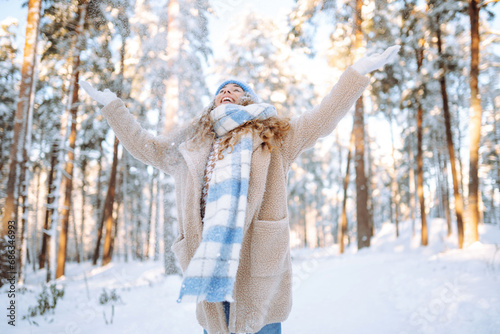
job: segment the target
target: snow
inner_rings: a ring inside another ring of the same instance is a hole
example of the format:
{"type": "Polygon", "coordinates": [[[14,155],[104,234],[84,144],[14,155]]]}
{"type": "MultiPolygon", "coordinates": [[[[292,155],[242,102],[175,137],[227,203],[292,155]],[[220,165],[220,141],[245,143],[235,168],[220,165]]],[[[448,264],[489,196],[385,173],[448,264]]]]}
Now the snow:
{"type": "Polygon", "coordinates": [[[477,243],[465,250],[446,249],[456,243],[446,238],[445,221],[435,219],[430,223],[430,247],[419,247],[419,237],[411,239],[411,226],[408,222],[402,225],[401,238],[395,239],[394,225],[386,224],[373,239],[371,248],[340,256],[320,256],[316,268],[296,290],[294,296],[294,307],[289,318],[284,324],[285,333],[500,333],[500,231],[498,227],[482,226],[481,238],[486,242],[497,242],[493,244],[477,243]]]}
{"type": "MultiPolygon", "coordinates": [[[[400,225],[400,238],[395,238],[394,224],[385,224],[375,235],[370,248],[357,251],[353,245],[341,256],[336,247],[320,249],[297,249],[292,251],[294,271],[294,304],[289,319],[283,323],[283,333],[372,333],[500,333],[500,230],[498,226],[480,225],[480,241],[464,250],[457,250],[455,236],[447,238],[444,220],[434,219],[429,222],[429,246],[421,248],[418,227],[413,238],[410,221],[400,225]]],[[[24,293],[18,292],[16,302],[16,326],[15,330],[4,321],[0,323],[0,333],[169,333],[202,333],[201,327],[197,324],[194,303],[176,303],[182,277],[162,275],[162,262],[115,262],[105,267],[92,267],[90,263],[67,265],[67,276],[57,281],[59,286],[65,286],[65,295],[55,309],[56,313],[32,318],[39,326],[20,319],[27,313],[28,307],[35,305],[35,296],[40,292],[45,272],[28,273],[24,293]],[[113,323],[106,325],[104,317],[109,321],[111,314],[111,305],[99,305],[99,298],[104,288],[109,292],[114,288],[122,301],[115,304],[113,323]]],[[[2,296],[7,289],[2,288],[2,296]]]]}

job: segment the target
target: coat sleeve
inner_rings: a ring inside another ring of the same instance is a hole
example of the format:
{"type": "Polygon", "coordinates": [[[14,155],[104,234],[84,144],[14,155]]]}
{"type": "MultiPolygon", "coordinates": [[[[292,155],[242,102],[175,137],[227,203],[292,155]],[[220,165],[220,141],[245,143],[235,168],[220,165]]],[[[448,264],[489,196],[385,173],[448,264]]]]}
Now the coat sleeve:
{"type": "Polygon", "coordinates": [[[169,174],[175,174],[175,167],[182,157],[178,149],[179,145],[188,131],[184,128],[178,131],[173,131],[164,136],[155,136],[143,128],[136,120],[126,107],[122,100],[118,99],[106,105],[101,111],[108,123],[115,133],[120,142],[131,155],[142,162],[157,168],[169,174]]]}
{"type": "Polygon", "coordinates": [[[318,139],[328,135],[334,130],[338,123],[350,109],[363,92],[369,83],[369,78],[360,74],[350,67],[342,75],[337,83],[319,105],[297,117],[293,118],[290,122],[290,129],[285,138],[281,149],[284,159],[290,163],[303,151],[313,147],[318,139]]]}

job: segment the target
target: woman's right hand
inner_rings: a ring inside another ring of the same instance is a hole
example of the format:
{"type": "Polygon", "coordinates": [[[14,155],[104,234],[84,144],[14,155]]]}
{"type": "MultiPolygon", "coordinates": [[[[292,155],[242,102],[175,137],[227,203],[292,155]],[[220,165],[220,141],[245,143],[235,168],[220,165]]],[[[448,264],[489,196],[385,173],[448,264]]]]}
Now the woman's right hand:
{"type": "Polygon", "coordinates": [[[118,99],[117,95],[109,90],[110,89],[105,89],[103,92],[99,91],[92,87],[89,83],[84,80],[80,80],[79,83],[80,87],[93,99],[99,103],[105,105],[106,105],[115,100],[118,99]]]}

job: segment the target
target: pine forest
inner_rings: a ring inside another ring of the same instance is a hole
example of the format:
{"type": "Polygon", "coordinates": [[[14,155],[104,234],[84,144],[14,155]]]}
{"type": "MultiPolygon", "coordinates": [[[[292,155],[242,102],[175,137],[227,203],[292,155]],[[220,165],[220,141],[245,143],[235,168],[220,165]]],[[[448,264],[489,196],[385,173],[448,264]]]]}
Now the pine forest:
{"type": "Polygon", "coordinates": [[[292,119],[318,106],[342,75],[356,61],[399,44],[397,60],[368,74],[370,85],[333,132],[294,159],[287,176],[287,195],[294,301],[291,315],[283,324],[286,333],[500,333],[500,0],[291,0],[246,2],[237,0],[0,0],[0,112],[0,301],[2,333],[201,333],[204,329],[196,322],[195,304],[176,303],[183,272],[171,248],[180,235],[175,182],[171,176],[134,158],[124,147],[100,111],[104,107],[85,93],[80,83],[83,79],[99,91],[114,91],[149,135],[159,136],[194,122],[213,100],[219,83],[234,77],[248,82],[264,103],[272,104],[280,115],[292,119]]]}

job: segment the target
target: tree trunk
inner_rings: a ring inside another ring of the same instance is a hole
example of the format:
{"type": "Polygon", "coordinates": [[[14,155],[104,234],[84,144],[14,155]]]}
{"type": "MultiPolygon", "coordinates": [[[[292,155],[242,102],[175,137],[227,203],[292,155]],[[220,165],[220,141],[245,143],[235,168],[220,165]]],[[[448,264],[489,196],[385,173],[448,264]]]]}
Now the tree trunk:
{"type": "MultiPolygon", "coordinates": [[[[439,14],[436,18],[436,29],[439,60],[438,62],[439,67],[442,72],[442,74],[439,80],[440,82],[441,91],[443,107],[443,112],[448,115],[448,120],[450,117],[449,105],[448,101],[446,79],[446,72],[443,61],[442,42],[441,32],[440,25],[440,19],[439,14]]],[[[451,235],[451,219],[449,205],[449,198],[447,176],[447,165],[445,161],[443,170],[445,181],[446,179],[445,186],[441,186],[442,192],[442,201],[445,213],[447,224],[448,232],[448,236],[451,235]]],[[[438,159],[439,169],[441,169],[441,157],[438,151],[438,159]]],[[[453,144],[451,141],[451,145],[453,149],[453,144]]],[[[458,216],[457,221],[458,223],[458,216]]]]}
{"type": "Polygon", "coordinates": [[[469,179],[469,192],[468,205],[470,221],[466,222],[464,241],[466,246],[471,244],[479,240],[478,229],[478,225],[480,220],[479,207],[479,180],[478,176],[479,160],[479,151],[481,131],[481,126],[482,110],[480,96],[478,87],[479,65],[479,47],[480,43],[479,26],[479,12],[480,8],[477,0],[469,0],[469,14],[471,26],[471,57],[470,80],[471,101],[470,120],[470,156],[469,179]]]}
{"type": "Polygon", "coordinates": [[[347,191],[349,183],[350,173],[350,166],[352,154],[354,150],[354,138],[355,140],[354,131],[354,127],[351,133],[349,146],[347,158],[346,171],[343,186],[343,192],[342,211],[341,218],[339,224],[338,233],[339,253],[342,254],[345,249],[345,238],[347,234],[347,217],[346,213],[347,191]]]}
{"type": "Polygon", "coordinates": [[[103,222],[102,218],[103,214],[103,211],[101,207],[101,200],[102,184],[101,177],[102,179],[103,152],[102,141],[100,144],[99,171],[98,174],[98,180],[96,196],[96,209],[97,207],[96,216],[97,220],[99,223],[97,230],[97,236],[96,245],[94,249],[94,253],[92,259],[93,265],[96,265],[99,257],[101,243],[103,231],[103,222]]]}
{"type": "Polygon", "coordinates": [[[32,246],[31,250],[32,256],[32,268],[33,272],[36,271],[36,265],[37,261],[35,257],[38,253],[38,216],[39,210],[40,190],[41,168],[37,168],[39,169],[38,173],[35,173],[36,169],[36,166],[33,173],[37,175],[36,190],[35,202],[34,219],[34,226],[32,230],[32,246]]]}
{"type": "Polygon", "coordinates": [[[154,194],[155,181],[157,172],[156,173],[157,169],[156,168],[151,178],[151,180],[149,184],[150,186],[150,194],[148,212],[147,229],[146,240],[145,259],[147,260],[149,259],[150,245],[151,233],[153,222],[152,223],[153,215],[152,217],[153,209],[153,202],[155,201],[154,194]]]}
{"type": "Polygon", "coordinates": [[[449,109],[447,92],[446,87],[446,81],[444,64],[441,58],[442,56],[442,47],[441,32],[439,24],[439,15],[437,18],[437,30],[436,28],[437,38],[438,52],[440,59],[438,63],[440,69],[443,73],[439,79],[441,91],[446,132],[447,144],[450,160],[450,164],[452,172],[454,190],[455,206],[456,215],[458,231],[459,248],[463,248],[463,213],[463,203],[462,198],[459,192],[458,178],[455,161],[455,152],[451,127],[451,117],[449,109]]]}
{"type": "MultiPolygon", "coordinates": [[[[22,152],[23,160],[21,164],[20,179],[20,194],[22,205],[21,227],[20,248],[21,250],[18,263],[18,282],[23,284],[25,273],[24,274],[27,254],[27,244],[29,205],[29,198],[28,193],[30,178],[30,162],[29,157],[31,150],[31,139],[33,114],[34,105],[30,102],[28,112],[27,119],[25,123],[25,128],[23,132],[23,138],[22,152]]],[[[33,87],[36,87],[36,71],[37,65],[36,54],[33,69],[33,87]]],[[[33,102],[35,93],[34,89],[31,89],[31,94],[30,101],[33,102]]]]}
{"type": "Polygon", "coordinates": [[[368,191],[367,182],[365,174],[364,159],[364,111],[362,97],[356,102],[356,107],[354,124],[355,142],[355,159],[356,181],[357,232],[357,237],[358,249],[370,246],[370,242],[371,230],[369,222],[369,217],[367,205],[368,197],[368,191]]]}
{"type": "Polygon", "coordinates": [[[54,198],[52,206],[53,210],[51,217],[50,231],[47,232],[49,235],[47,254],[47,261],[46,282],[50,282],[56,275],[56,262],[57,258],[56,254],[57,244],[56,240],[58,231],[59,213],[59,205],[60,187],[62,183],[62,168],[63,154],[66,149],[64,143],[69,142],[68,119],[69,116],[66,112],[63,116],[61,131],[61,136],[57,140],[59,141],[58,145],[59,145],[57,160],[57,164],[55,168],[55,175],[53,196],[54,198]]]}
{"type": "MultiPolygon", "coordinates": [[[[368,209],[368,189],[364,163],[365,149],[364,111],[362,95],[356,102],[354,118],[355,153],[356,185],[357,223],[357,237],[358,249],[370,246],[370,239],[371,233],[368,209]]],[[[363,2],[362,0],[356,0],[355,23],[355,41],[354,46],[355,50],[359,50],[362,46],[363,34],[361,29],[362,21],[361,13],[363,2]]]]}
{"type": "Polygon", "coordinates": [[[69,147],[64,175],[65,195],[64,204],[62,210],[62,217],[57,263],[56,278],[62,277],[65,272],[66,255],[67,251],[68,235],[69,224],[72,201],[73,176],[75,156],[75,150],[77,130],[77,120],[79,83],[78,85],[80,66],[80,53],[83,49],[84,31],[84,26],[86,21],[87,11],[87,0],[80,0],[78,4],[78,25],[76,29],[76,37],[75,48],[76,52],[72,67],[73,73],[71,81],[69,109],[71,122],[69,141],[69,147]]]}
{"type": "MultiPolygon", "coordinates": [[[[26,217],[28,214],[26,203],[23,202],[23,211],[21,223],[21,227],[19,245],[20,250],[18,258],[18,283],[23,285],[25,278],[25,274],[27,254],[27,246],[28,220],[26,217]]],[[[27,194],[25,197],[27,198],[27,194]]]]}
{"type": "MultiPolygon", "coordinates": [[[[116,213],[116,215],[113,220],[113,229],[110,248],[109,255],[110,259],[112,259],[114,255],[115,248],[118,249],[119,247],[119,241],[117,238],[119,225],[118,227],[119,217],[119,208],[120,206],[118,201],[115,201],[114,210],[116,213]]],[[[119,186],[115,188],[119,189],[119,186]]],[[[119,253],[117,251],[117,257],[119,253]]]]}
{"type": "Polygon", "coordinates": [[[16,185],[18,178],[18,165],[19,155],[22,149],[22,134],[26,118],[31,101],[34,78],[34,70],[36,58],[36,53],[41,7],[41,0],[28,0],[28,11],[23,62],[20,85],[19,97],[15,117],[14,132],[10,154],[9,174],[7,184],[5,206],[1,232],[0,237],[7,235],[9,222],[15,218],[17,212],[16,195],[16,185]]]}
{"type": "MultiPolygon", "coordinates": [[[[102,267],[111,261],[112,251],[114,240],[113,226],[117,226],[117,222],[113,222],[113,212],[115,200],[115,189],[118,160],[118,149],[119,141],[115,135],[114,142],[114,148],[112,166],[106,199],[103,214],[103,221],[106,225],[106,233],[104,242],[102,262],[102,267]]],[[[124,94],[124,77],[125,65],[126,43],[126,38],[128,34],[125,28],[121,35],[122,41],[120,49],[120,70],[121,88],[117,93],[117,95],[120,99],[124,94]]],[[[122,24],[128,26],[128,22],[125,15],[123,17],[123,8],[120,8],[122,24]]]]}
{"type": "MultiPolygon", "coordinates": [[[[390,171],[391,175],[391,203],[390,208],[395,207],[391,210],[394,214],[394,219],[396,230],[396,237],[399,237],[399,193],[397,176],[396,167],[395,146],[394,141],[393,124],[392,115],[391,111],[388,113],[390,126],[391,138],[392,156],[393,164],[390,171]]],[[[391,217],[392,220],[392,214],[391,217]]]]}
{"type": "Polygon", "coordinates": [[[410,204],[410,217],[412,224],[412,237],[416,236],[415,235],[416,205],[416,198],[415,193],[416,189],[415,180],[415,171],[413,163],[414,163],[414,150],[412,137],[410,138],[409,161],[409,182],[410,204]]]}
{"type": "Polygon", "coordinates": [[[141,200],[138,198],[134,198],[134,207],[135,205],[134,215],[135,219],[132,220],[135,221],[135,231],[134,238],[135,254],[135,258],[142,261],[143,259],[143,251],[141,250],[142,240],[142,217],[143,217],[141,208],[142,202],[142,198],[141,200]]]}
{"type": "Polygon", "coordinates": [[[447,224],[447,236],[450,236],[452,232],[451,217],[450,208],[448,184],[448,174],[446,161],[441,158],[441,153],[438,151],[437,155],[440,172],[442,176],[441,189],[442,200],[444,211],[445,216],[447,224]]]}
{"type": "Polygon", "coordinates": [[[367,197],[367,206],[368,218],[370,233],[370,238],[374,236],[375,232],[375,228],[373,218],[373,214],[375,203],[372,194],[375,190],[377,186],[372,181],[373,177],[373,172],[372,168],[373,164],[372,157],[371,147],[369,143],[370,139],[369,133],[365,138],[366,155],[365,160],[368,163],[364,166],[368,166],[365,171],[367,175],[367,180],[366,182],[368,186],[367,197]]]}
{"type": "Polygon", "coordinates": [[[424,184],[423,179],[423,150],[422,135],[423,131],[422,127],[423,117],[423,109],[420,103],[417,112],[417,136],[418,140],[417,157],[417,193],[419,200],[420,205],[421,221],[422,226],[421,229],[421,243],[424,247],[428,244],[427,235],[427,226],[425,204],[424,192],[423,188],[424,184]]]}
{"type": "MultiPolygon", "coordinates": [[[[495,165],[496,169],[495,181],[492,186],[492,200],[495,204],[500,202],[500,201],[496,201],[496,197],[497,191],[500,191],[500,160],[498,157],[495,165]]],[[[495,108],[493,115],[495,145],[499,145],[496,147],[500,147],[500,128],[497,124],[500,119],[496,119],[499,118],[500,114],[495,108]]],[[[500,205],[494,206],[494,210],[492,213],[494,221],[498,224],[500,223],[500,205]]],[[[499,103],[500,105],[500,100],[499,103]]]]}
{"type": "MultiPolygon", "coordinates": [[[[440,156],[440,148],[436,145],[433,149],[432,156],[435,170],[434,173],[436,178],[435,180],[436,188],[435,186],[434,206],[437,206],[436,211],[435,217],[441,218],[444,217],[443,193],[443,184],[441,172],[441,164],[439,154],[440,156]]],[[[437,135],[433,133],[431,137],[433,142],[438,143],[440,142],[437,135]]]]}
{"type": "Polygon", "coordinates": [[[116,175],[117,171],[118,157],[118,140],[115,135],[114,144],[114,149],[112,166],[108,190],[104,206],[104,210],[101,224],[106,226],[106,231],[103,250],[102,263],[103,267],[111,261],[111,252],[113,221],[113,212],[115,192],[116,175]]]}
{"type": "Polygon", "coordinates": [[[300,201],[300,208],[301,206],[300,215],[301,219],[302,217],[303,225],[303,247],[308,249],[309,245],[308,240],[307,221],[306,216],[307,212],[306,197],[304,193],[303,193],[299,195],[300,201]]]}
{"type": "Polygon", "coordinates": [[[73,175],[75,154],[74,153],[77,131],[76,129],[77,125],[77,107],[76,103],[78,99],[78,78],[79,74],[76,68],[75,79],[71,81],[74,85],[73,89],[72,106],[70,111],[71,115],[71,127],[69,141],[69,147],[65,169],[65,177],[64,181],[65,189],[65,195],[64,204],[62,210],[62,221],[59,239],[59,245],[57,263],[56,278],[62,277],[65,272],[65,266],[67,249],[68,233],[69,224],[72,201],[73,175]]]}
{"type": "Polygon", "coordinates": [[[170,183],[172,179],[166,179],[163,187],[164,203],[164,248],[164,266],[166,275],[181,274],[176,264],[174,254],[171,248],[175,238],[174,227],[174,222],[175,220],[172,216],[171,212],[175,205],[174,201],[170,198],[173,194],[174,186],[170,183]]]}
{"type": "MultiPolygon", "coordinates": [[[[425,87],[419,87],[417,106],[417,194],[419,199],[421,216],[421,245],[426,246],[428,243],[428,238],[426,214],[425,206],[423,172],[423,116],[424,110],[420,99],[424,94],[425,87]]],[[[420,72],[424,57],[423,50],[423,41],[420,41],[419,47],[416,51],[417,65],[417,71],[420,72]]]]}
{"type": "Polygon", "coordinates": [[[131,258],[130,249],[130,243],[131,239],[128,236],[128,231],[130,223],[129,224],[128,213],[129,204],[128,195],[128,179],[127,175],[128,175],[129,166],[128,161],[129,161],[128,154],[124,149],[122,158],[124,166],[123,178],[121,187],[123,206],[123,229],[125,238],[123,246],[124,250],[124,258],[125,262],[128,262],[128,259],[131,258]]]}
{"type": "MultiPolygon", "coordinates": [[[[455,122],[454,131],[453,131],[456,135],[457,142],[454,146],[456,150],[456,156],[458,157],[457,162],[457,174],[459,189],[459,194],[465,194],[463,176],[464,178],[464,168],[463,163],[461,157],[463,156],[461,152],[463,146],[462,141],[462,137],[463,137],[461,128],[460,123],[460,119],[461,117],[459,108],[455,108],[455,122]]],[[[452,117],[451,115],[450,113],[450,117],[452,117]]]]}
{"type": "Polygon", "coordinates": [[[55,140],[52,145],[51,152],[51,166],[48,177],[47,198],[47,202],[46,206],[45,217],[42,234],[42,245],[39,260],[39,269],[44,269],[48,251],[47,248],[50,237],[48,233],[51,227],[51,221],[54,209],[54,203],[55,193],[54,195],[55,188],[54,179],[56,172],[55,170],[58,163],[57,160],[59,153],[59,149],[58,140],[55,140]]]}
{"type": "Polygon", "coordinates": [[[78,237],[79,235],[76,223],[76,220],[74,206],[72,206],[71,209],[70,214],[71,212],[71,221],[73,228],[73,232],[75,248],[76,258],[77,263],[79,264],[81,261],[80,249],[78,237]]]}
{"type": "Polygon", "coordinates": [[[160,250],[160,218],[161,196],[161,185],[162,175],[159,174],[156,179],[156,184],[155,207],[155,234],[154,257],[154,261],[158,261],[159,260],[160,250]]]}
{"type": "MultiPolygon", "coordinates": [[[[342,210],[342,206],[340,200],[341,194],[343,190],[339,187],[335,187],[337,188],[335,199],[335,203],[332,203],[334,209],[333,214],[334,214],[333,221],[337,222],[331,230],[331,235],[333,240],[333,244],[338,243],[340,246],[340,242],[338,239],[340,231],[339,230],[341,226],[340,222],[342,210]]],[[[339,131],[335,131],[335,142],[338,149],[337,152],[337,158],[338,168],[335,173],[336,175],[336,180],[335,180],[337,184],[343,184],[345,175],[343,175],[342,166],[343,161],[342,158],[342,147],[339,136],[339,131]]],[[[348,151],[351,148],[347,147],[348,151]]],[[[352,136],[352,130],[351,132],[351,138],[352,136]]]]}
{"type": "Polygon", "coordinates": [[[81,194],[82,199],[81,208],[81,212],[80,235],[80,252],[82,257],[82,261],[86,261],[86,256],[85,249],[83,241],[83,237],[85,229],[85,220],[86,210],[85,212],[86,206],[86,185],[87,187],[86,178],[87,158],[83,158],[82,162],[81,163],[82,183],[81,194]]]}

